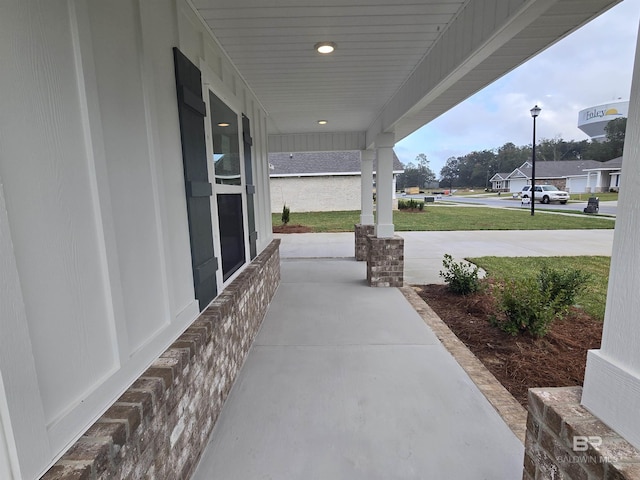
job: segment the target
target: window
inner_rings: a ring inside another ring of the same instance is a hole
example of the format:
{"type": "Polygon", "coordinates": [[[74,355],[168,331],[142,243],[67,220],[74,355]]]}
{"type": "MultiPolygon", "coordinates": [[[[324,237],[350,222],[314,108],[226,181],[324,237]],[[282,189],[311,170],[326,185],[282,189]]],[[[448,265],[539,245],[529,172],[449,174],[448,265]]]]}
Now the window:
{"type": "Polygon", "coordinates": [[[234,185],[242,185],[240,163],[239,141],[238,130],[238,121],[237,114],[232,110],[215,95],[211,91],[209,97],[213,148],[213,156],[215,179],[215,184],[234,185]]]}
{"type": "Polygon", "coordinates": [[[240,115],[210,90],[208,110],[211,132],[209,178],[215,178],[213,211],[217,217],[214,221],[214,240],[216,250],[220,252],[221,268],[218,274],[219,290],[223,288],[223,284],[246,263],[248,256],[247,247],[248,243],[247,213],[245,185],[246,183],[240,139],[240,115]]]}
{"type": "Polygon", "coordinates": [[[221,249],[223,279],[226,280],[245,263],[245,245],[243,221],[242,196],[239,194],[217,194],[220,239],[221,249]]]}

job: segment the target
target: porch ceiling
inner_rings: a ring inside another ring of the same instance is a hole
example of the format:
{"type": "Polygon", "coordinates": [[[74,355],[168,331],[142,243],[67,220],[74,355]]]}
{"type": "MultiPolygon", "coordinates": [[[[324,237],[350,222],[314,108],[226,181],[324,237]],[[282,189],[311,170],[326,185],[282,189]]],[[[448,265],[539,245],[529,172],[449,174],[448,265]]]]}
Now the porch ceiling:
{"type": "Polygon", "coordinates": [[[221,46],[267,110],[270,136],[350,132],[364,134],[359,137],[368,147],[379,132],[395,131],[397,140],[403,138],[615,4],[621,0],[327,0],[321,3],[308,0],[192,0],[195,7],[214,33],[221,46]],[[332,55],[323,56],[313,50],[314,44],[323,41],[334,41],[338,47],[332,55]],[[317,124],[321,118],[329,121],[324,127],[317,124]]]}

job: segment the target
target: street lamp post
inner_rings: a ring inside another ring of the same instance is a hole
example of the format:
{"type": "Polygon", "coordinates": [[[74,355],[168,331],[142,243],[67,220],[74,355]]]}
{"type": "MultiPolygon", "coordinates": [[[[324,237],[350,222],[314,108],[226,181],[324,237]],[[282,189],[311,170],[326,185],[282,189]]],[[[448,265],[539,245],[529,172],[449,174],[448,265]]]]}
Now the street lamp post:
{"type": "Polygon", "coordinates": [[[536,104],[530,111],[531,115],[533,118],[533,132],[532,155],[532,170],[530,200],[531,198],[531,216],[534,216],[535,210],[535,161],[536,157],[535,153],[536,141],[536,118],[540,113],[541,109],[536,104]]]}

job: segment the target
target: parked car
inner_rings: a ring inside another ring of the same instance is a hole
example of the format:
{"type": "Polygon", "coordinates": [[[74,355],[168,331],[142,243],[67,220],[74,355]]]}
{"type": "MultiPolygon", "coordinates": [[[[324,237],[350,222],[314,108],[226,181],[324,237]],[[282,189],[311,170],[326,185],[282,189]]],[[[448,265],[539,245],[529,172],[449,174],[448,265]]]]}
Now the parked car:
{"type": "MultiPolygon", "coordinates": [[[[535,186],[535,200],[537,200],[544,204],[547,204],[551,202],[558,202],[565,205],[570,198],[568,193],[560,190],[553,185],[544,184],[535,186]]],[[[529,198],[531,194],[531,186],[529,185],[523,187],[521,194],[521,198],[529,198]]]]}

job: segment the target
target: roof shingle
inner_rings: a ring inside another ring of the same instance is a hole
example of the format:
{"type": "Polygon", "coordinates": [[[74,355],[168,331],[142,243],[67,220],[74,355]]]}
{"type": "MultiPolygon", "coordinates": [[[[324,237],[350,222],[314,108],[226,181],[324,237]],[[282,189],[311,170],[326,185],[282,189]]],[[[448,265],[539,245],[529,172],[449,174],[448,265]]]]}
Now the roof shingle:
{"type": "MultiPolygon", "coordinates": [[[[593,160],[569,160],[567,161],[546,161],[536,162],[536,178],[544,179],[545,178],[561,178],[569,176],[586,175],[585,169],[594,169],[608,167],[607,162],[601,162],[593,160]]],[[[523,166],[513,171],[520,170],[527,178],[531,178],[532,168],[529,166],[523,166]]]]}
{"type": "MultiPolygon", "coordinates": [[[[359,151],[336,151],[334,152],[304,152],[282,153],[272,153],[268,154],[270,173],[271,177],[295,175],[344,175],[348,174],[359,175],[361,171],[359,151]]],[[[393,171],[398,173],[404,170],[403,166],[394,152],[393,171]]],[[[378,163],[374,159],[374,172],[378,163]]]]}

